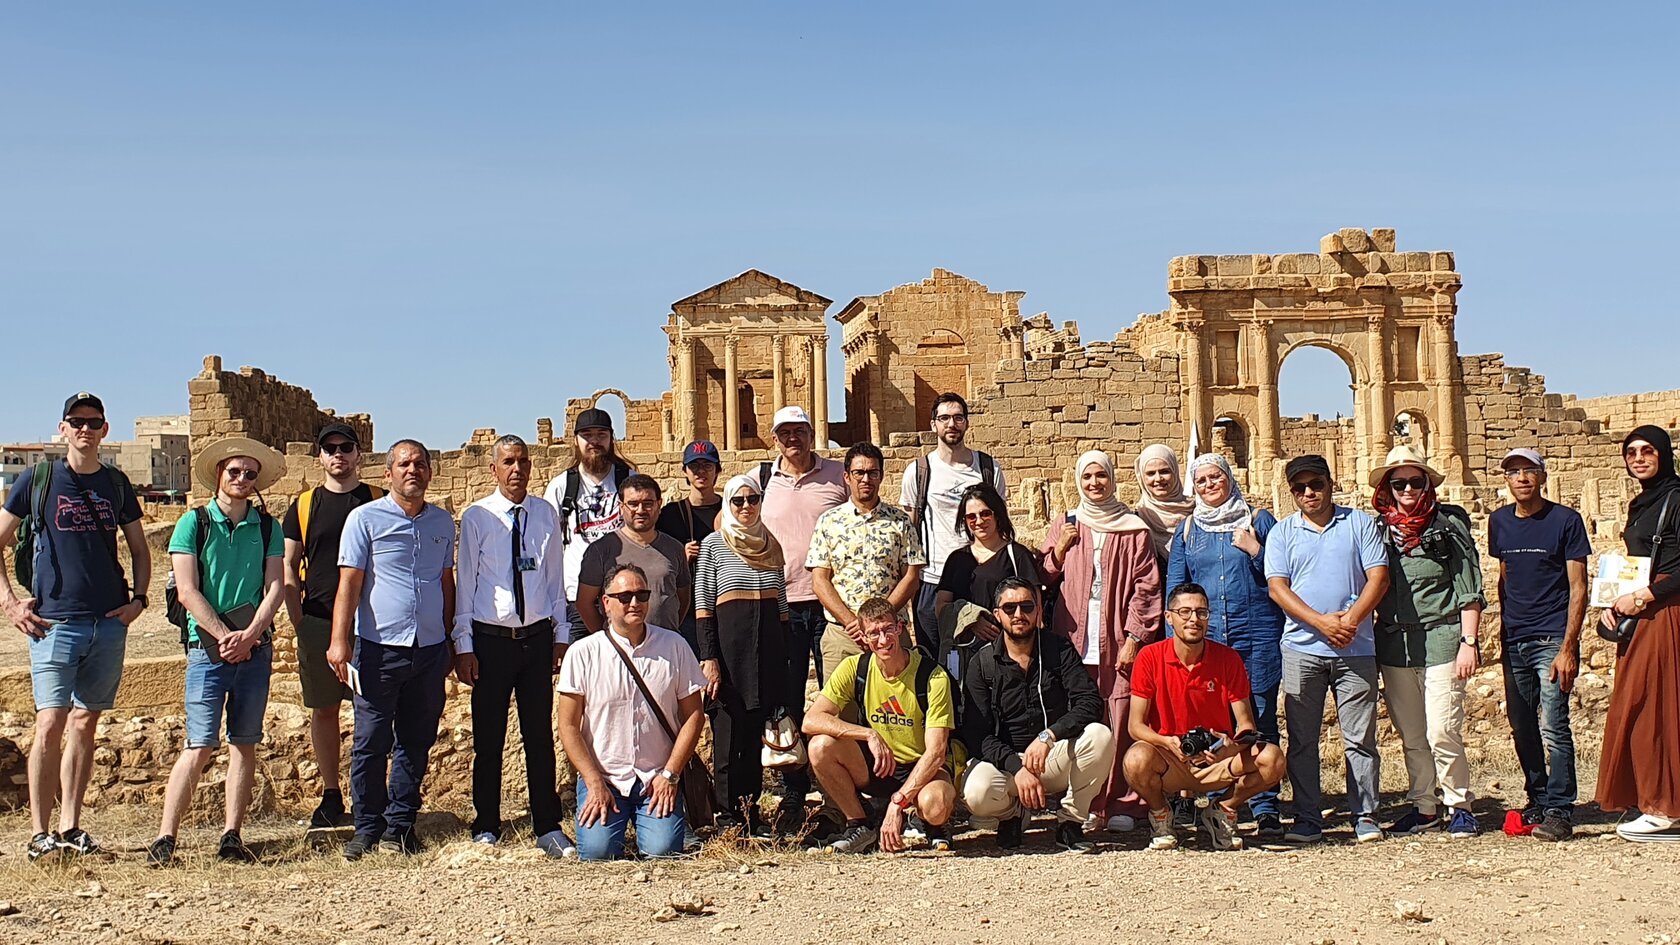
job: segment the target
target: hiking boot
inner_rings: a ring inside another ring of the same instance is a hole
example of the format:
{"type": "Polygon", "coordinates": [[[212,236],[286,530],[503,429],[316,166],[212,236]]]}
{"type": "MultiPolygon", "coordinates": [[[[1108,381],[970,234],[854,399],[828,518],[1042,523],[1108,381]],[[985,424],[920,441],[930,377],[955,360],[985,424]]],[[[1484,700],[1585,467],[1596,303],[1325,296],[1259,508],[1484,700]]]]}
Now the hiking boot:
{"type": "Polygon", "coordinates": [[[218,845],[217,856],[221,861],[236,862],[252,863],[256,862],[256,857],[243,842],[238,831],[228,829],[221,837],[218,845]]]}
{"type": "Polygon", "coordinates": [[[1179,842],[1174,827],[1174,817],[1171,808],[1160,811],[1151,810],[1148,815],[1150,833],[1149,850],[1168,850],[1177,849],[1179,842]]]}
{"type": "Polygon", "coordinates": [[[424,849],[424,845],[413,827],[389,831],[379,840],[379,849],[383,852],[399,853],[410,856],[418,854],[424,849]]]}
{"type": "Polygon", "coordinates": [[[55,832],[43,832],[35,834],[26,846],[27,857],[30,862],[35,862],[52,856],[61,850],[61,837],[55,832]]]}
{"type": "Polygon", "coordinates": [[[1055,831],[1055,842],[1057,847],[1066,851],[1079,854],[1092,854],[1096,852],[1095,844],[1085,837],[1081,823],[1062,821],[1057,824],[1055,831]]]}
{"type": "Polygon", "coordinates": [[[330,829],[336,827],[345,815],[345,809],[341,792],[337,790],[328,790],[323,792],[320,803],[312,814],[309,823],[309,829],[330,829]]]}
{"type": "Polygon", "coordinates": [[[1454,809],[1447,831],[1450,836],[1457,838],[1466,838],[1478,835],[1481,831],[1479,822],[1473,813],[1468,809],[1454,809]]]}
{"type": "Polygon", "coordinates": [[[999,820],[996,832],[996,844],[999,849],[1012,850],[1021,847],[1023,840],[1024,821],[1021,815],[999,820]]]}
{"type": "Polygon", "coordinates": [[[98,854],[104,852],[97,842],[85,831],[78,827],[65,831],[59,839],[60,848],[80,856],[86,856],[98,854]]]}
{"type": "Polygon", "coordinates": [[[177,840],[172,836],[159,836],[147,848],[147,860],[149,865],[157,867],[166,867],[174,865],[178,862],[176,855],[177,840]]]}
{"type": "Polygon", "coordinates": [[[1573,835],[1573,828],[1571,818],[1564,810],[1550,810],[1545,812],[1544,819],[1534,826],[1532,836],[1543,841],[1556,842],[1570,839],[1573,835]]]}
{"type": "Polygon", "coordinates": [[[1425,814],[1415,807],[1386,828],[1387,833],[1401,835],[1415,835],[1441,829],[1443,822],[1438,813],[1425,814]]]}
{"type": "Polygon", "coordinates": [[[1263,813],[1256,816],[1256,835],[1260,838],[1266,840],[1280,840],[1284,837],[1285,829],[1279,816],[1274,813],[1263,813]]]}
{"type": "Polygon", "coordinates": [[[1238,824],[1236,811],[1227,811],[1222,804],[1211,804],[1202,810],[1199,818],[1204,829],[1208,834],[1215,850],[1230,850],[1241,849],[1243,845],[1242,840],[1234,835],[1238,824]]]}
{"type": "Polygon", "coordinates": [[[1355,840],[1359,843],[1367,843],[1380,841],[1384,839],[1384,832],[1375,819],[1369,816],[1360,816],[1356,821],[1354,825],[1355,840]]]}
{"type": "Polygon", "coordinates": [[[837,853],[860,854],[873,852],[878,840],[878,831],[867,822],[848,825],[829,845],[830,850],[837,853]]]}
{"type": "Polygon", "coordinates": [[[344,845],[342,853],[345,860],[355,862],[376,848],[379,842],[376,836],[369,834],[356,833],[344,845]]]}

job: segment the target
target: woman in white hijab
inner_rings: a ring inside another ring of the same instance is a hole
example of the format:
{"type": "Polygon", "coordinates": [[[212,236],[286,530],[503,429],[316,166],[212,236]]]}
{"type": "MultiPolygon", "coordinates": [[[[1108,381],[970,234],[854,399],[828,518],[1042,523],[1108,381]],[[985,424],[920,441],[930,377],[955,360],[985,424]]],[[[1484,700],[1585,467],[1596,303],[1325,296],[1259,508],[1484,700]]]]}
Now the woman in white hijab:
{"type": "Polygon", "coordinates": [[[699,654],[708,684],[708,712],[712,722],[718,827],[742,827],[750,834],[762,830],[758,802],[762,779],[760,746],[766,721],[786,708],[794,696],[785,647],[789,616],[780,543],[761,521],[762,488],[755,476],[739,475],[725,486],[721,528],[702,541],[696,567],[695,600],[699,654]]]}
{"type": "Polygon", "coordinates": [[[1116,749],[1110,782],[1093,805],[1093,811],[1114,831],[1129,831],[1145,806],[1126,785],[1121,765],[1129,744],[1129,677],[1139,649],[1162,635],[1163,588],[1148,524],[1115,496],[1114,464],[1106,453],[1092,450],[1080,456],[1073,470],[1081,502],[1074,510],[1052,524],[1044,547],[1043,576],[1051,585],[1056,604],[1048,630],[1068,637],[1080,654],[1106,703],[1106,723],[1113,733],[1116,749]]]}

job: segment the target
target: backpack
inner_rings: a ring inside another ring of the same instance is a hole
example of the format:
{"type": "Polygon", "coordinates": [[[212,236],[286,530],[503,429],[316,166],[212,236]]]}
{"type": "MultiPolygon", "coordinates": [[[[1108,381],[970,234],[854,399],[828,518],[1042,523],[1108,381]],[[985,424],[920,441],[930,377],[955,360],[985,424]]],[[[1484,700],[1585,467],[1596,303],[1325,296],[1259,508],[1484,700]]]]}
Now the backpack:
{"type": "MultiPolygon", "coordinates": [[[[563,499],[558,508],[558,523],[560,539],[563,545],[569,545],[571,538],[571,519],[578,507],[577,502],[581,487],[581,477],[579,465],[575,464],[562,473],[566,477],[563,499]]],[[[612,466],[615,488],[635,472],[634,468],[616,458],[612,466]]]]}
{"type": "MultiPolygon", "coordinates": [[[[950,680],[954,712],[958,701],[958,686],[947,671],[924,649],[916,648],[920,658],[914,684],[914,690],[919,709],[925,717],[927,711],[931,681],[935,672],[945,674],[950,680]]],[[[863,725],[868,726],[868,710],[864,703],[868,675],[872,660],[872,653],[865,649],[857,659],[854,693],[852,703],[857,709],[863,725]]],[[[968,758],[968,753],[959,736],[959,730],[952,730],[946,763],[954,775],[960,775],[968,758]]]]}
{"type": "MultiPolygon", "coordinates": [[[[189,613],[180,599],[174,571],[172,566],[165,585],[166,616],[168,620],[180,630],[180,643],[185,648],[189,641],[189,613]]],[[[195,521],[195,560],[200,591],[203,592],[204,570],[204,551],[209,531],[213,524],[207,506],[199,506],[192,511],[195,521]]],[[[259,508],[259,519],[262,544],[265,554],[272,537],[274,519],[266,510],[259,508]]]]}
{"type": "MultiPolygon", "coordinates": [[[[32,466],[30,514],[20,522],[13,551],[14,574],[20,587],[26,588],[32,596],[37,596],[34,586],[34,568],[37,546],[47,536],[46,519],[46,504],[51,481],[54,460],[44,460],[32,466]]],[[[131,482],[123,471],[109,463],[102,463],[102,467],[108,472],[117,488],[118,506],[114,514],[120,514],[121,509],[134,494],[131,482]]],[[[103,532],[114,565],[121,571],[115,532],[103,532]]]]}
{"type": "MultiPolygon", "coordinates": [[[[298,519],[300,535],[299,543],[304,546],[305,552],[298,565],[298,575],[300,580],[306,578],[308,563],[307,550],[308,524],[316,493],[323,487],[318,486],[301,494],[297,499],[298,519]]],[[[370,492],[370,501],[379,499],[385,494],[382,488],[370,484],[366,484],[370,492]]]]}
{"type": "MultiPolygon", "coordinates": [[[[928,454],[923,454],[917,459],[915,466],[917,477],[917,498],[916,503],[910,514],[913,525],[918,529],[922,528],[928,506],[929,484],[931,476],[931,464],[928,454]]],[[[979,463],[979,470],[982,483],[990,486],[994,484],[996,467],[993,458],[983,451],[975,450],[979,463]]]]}
{"type": "Polygon", "coordinates": [[[767,492],[769,482],[772,476],[774,467],[773,463],[769,461],[760,462],[758,473],[758,479],[760,486],[762,492],[767,492]]]}

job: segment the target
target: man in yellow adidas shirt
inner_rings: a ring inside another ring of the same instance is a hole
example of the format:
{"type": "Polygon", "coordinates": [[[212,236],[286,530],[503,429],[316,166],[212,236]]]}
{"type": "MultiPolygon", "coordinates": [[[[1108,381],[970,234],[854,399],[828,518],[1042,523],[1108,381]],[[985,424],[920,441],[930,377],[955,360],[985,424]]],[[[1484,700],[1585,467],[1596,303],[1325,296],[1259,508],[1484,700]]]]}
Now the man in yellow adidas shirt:
{"type": "Polygon", "coordinates": [[[951,678],[940,666],[903,646],[903,627],[895,608],[885,597],[872,597],[856,610],[865,651],[840,661],[803,721],[811,767],[826,793],[846,818],[845,828],[829,845],[835,852],[868,853],[877,845],[877,833],[869,821],[861,796],[889,800],[879,826],[879,845],[885,852],[901,852],[907,811],[915,807],[932,847],[947,850],[950,842],[944,828],[954,810],[955,792],[949,761],[954,717],[951,678]],[[855,705],[866,724],[852,724],[839,718],[843,709],[855,705]]]}

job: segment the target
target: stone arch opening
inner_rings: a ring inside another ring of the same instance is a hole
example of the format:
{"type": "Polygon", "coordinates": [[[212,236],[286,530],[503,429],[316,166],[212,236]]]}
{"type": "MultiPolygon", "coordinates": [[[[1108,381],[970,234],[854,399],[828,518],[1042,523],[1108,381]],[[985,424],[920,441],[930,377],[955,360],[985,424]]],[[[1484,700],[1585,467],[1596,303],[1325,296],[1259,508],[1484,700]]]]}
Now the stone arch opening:
{"type": "Polygon", "coordinates": [[[1339,484],[1357,482],[1360,457],[1368,452],[1358,361],[1350,352],[1329,341],[1313,337],[1288,347],[1278,359],[1279,423],[1279,454],[1282,459],[1314,452],[1326,457],[1339,484]]]}
{"type": "Polygon", "coordinates": [[[1398,412],[1393,419],[1389,429],[1394,446],[1409,444],[1419,449],[1427,456],[1433,457],[1433,441],[1431,425],[1427,416],[1421,411],[1415,408],[1405,408],[1398,412]]]}
{"type": "MultiPolygon", "coordinates": [[[[622,390],[608,388],[596,391],[591,397],[591,407],[603,410],[612,418],[615,438],[623,439],[627,433],[627,421],[630,399],[622,390]]],[[[573,431],[567,429],[566,433],[569,437],[573,431]]]]}

